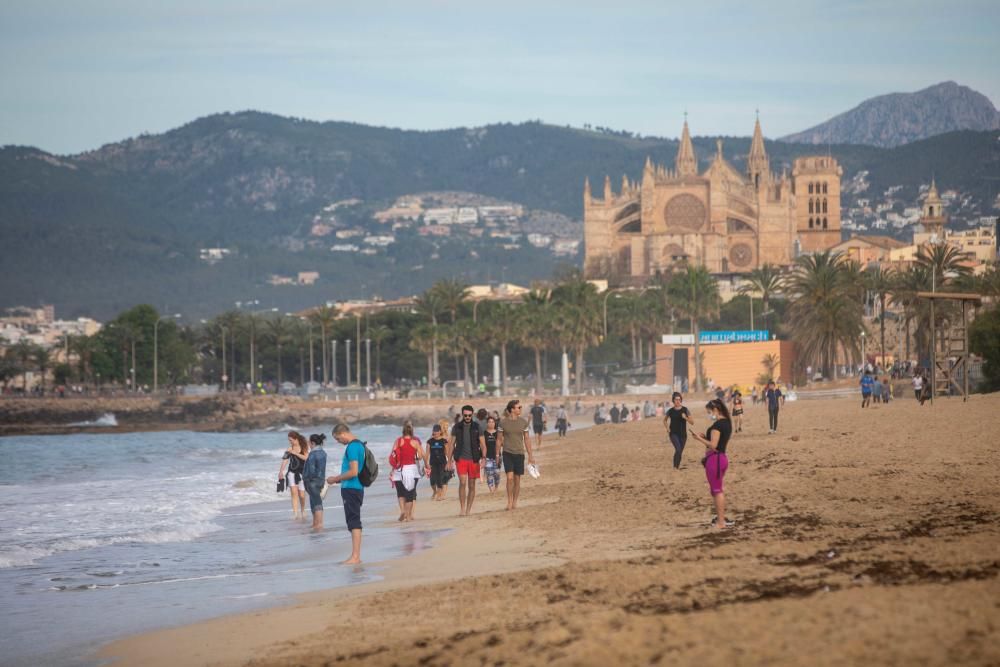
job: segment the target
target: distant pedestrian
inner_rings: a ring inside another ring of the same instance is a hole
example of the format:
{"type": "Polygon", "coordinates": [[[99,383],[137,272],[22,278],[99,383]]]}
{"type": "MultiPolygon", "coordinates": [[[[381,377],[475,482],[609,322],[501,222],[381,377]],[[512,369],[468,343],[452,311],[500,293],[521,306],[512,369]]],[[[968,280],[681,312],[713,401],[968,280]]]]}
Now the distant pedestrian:
{"type": "Polygon", "coordinates": [[[878,404],[882,402],[883,386],[881,381],[877,375],[873,376],[872,393],[872,399],[874,403],[878,404]]]}
{"type": "Polygon", "coordinates": [[[499,486],[500,472],[499,474],[501,452],[500,451],[500,434],[498,428],[498,420],[490,415],[486,421],[486,426],[480,436],[481,448],[484,454],[482,461],[483,476],[486,480],[491,496],[499,486]]]}
{"type": "Polygon", "coordinates": [[[414,434],[413,426],[409,420],[403,423],[402,434],[395,442],[389,457],[389,462],[392,468],[391,478],[394,484],[400,509],[399,522],[412,521],[417,494],[416,489],[422,471],[429,469],[429,462],[419,439],[414,434]]]}
{"type": "Polygon", "coordinates": [[[432,500],[443,500],[446,486],[447,462],[447,440],[440,424],[434,424],[431,437],[427,440],[427,448],[430,465],[430,482],[433,491],[432,500]]]}
{"type": "Polygon", "coordinates": [[[610,409],[610,417],[611,423],[619,423],[619,414],[620,412],[617,404],[612,404],[612,407],[610,409]]]}
{"type": "Polygon", "coordinates": [[[871,401],[871,397],[874,385],[874,381],[867,369],[863,374],[859,382],[862,398],[862,408],[868,407],[871,401]]]}
{"type": "Polygon", "coordinates": [[[540,398],[536,398],[530,411],[532,428],[535,438],[535,447],[536,451],[540,451],[542,444],[542,438],[546,425],[546,410],[540,398]]]}
{"type": "Polygon", "coordinates": [[[565,438],[569,424],[568,419],[568,415],[564,405],[560,405],[556,413],[556,429],[560,438],[565,438]]]}
{"type": "Polygon", "coordinates": [[[784,402],[784,396],[773,380],[769,381],[763,394],[762,399],[766,404],[769,418],[769,434],[776,433],[778,425],[778,416],[780,407],[784,402]]]}
{"type": "Polygon", "coordinates": [[[736,432],[742,432],[742,421],[744,412],[742,394],[737,390],[733,392],[731,402],[732,407],[731,412],[732,416],[733,426],[736,432]]]}
{"type": "Polygon", "coordinates": [[[678,392],[673,392],[672,397],[672,406],[665,414],[663,422],[668,431],[668,439],[674,449],[673,462],[673,469],[679,469],[681,464],[689,426],[695,424],[688,408],[683,406],[683,396],[678,392]]]}

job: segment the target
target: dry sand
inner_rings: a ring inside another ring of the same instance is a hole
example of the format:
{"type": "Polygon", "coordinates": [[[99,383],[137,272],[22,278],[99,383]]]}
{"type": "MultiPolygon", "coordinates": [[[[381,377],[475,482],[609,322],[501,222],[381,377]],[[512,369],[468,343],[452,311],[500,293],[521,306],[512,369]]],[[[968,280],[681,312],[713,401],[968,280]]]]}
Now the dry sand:
{"type": "MultiPolygon", "coordinates": [[[[712,508],[700,460],[704,447],[689,439],[683,471],[673,471],[659,420],[595,427],[558,442],[550,435],[539,457],[543,479],[524,481],[522,508],[504,513],[502,498],[478,496],[473,517],[458,519],[454,483],[447,503],[418,500],[416,528],[455,527],[435,548],[391,563],[384,582],[304,596],[299,604],[137,636],[107,647],[101,654],[129,665],[316,665],[333,663],[374,665],[667,664],[732,665],[780,664],[813,665],[1000,665],[1000,449],[996,441],[1000,394],[938,401],[934,408],[908,399],[862,411],[859,400],[799,401],[783,408],[779,434],[767,435],[765,410],[749,407],[744,432],[733,437],[725,488],[735,528],[720,532],[707,529],[712,508]]],[[[700,405],[691,405],[700,428],[707,423],[700,405]]]]}

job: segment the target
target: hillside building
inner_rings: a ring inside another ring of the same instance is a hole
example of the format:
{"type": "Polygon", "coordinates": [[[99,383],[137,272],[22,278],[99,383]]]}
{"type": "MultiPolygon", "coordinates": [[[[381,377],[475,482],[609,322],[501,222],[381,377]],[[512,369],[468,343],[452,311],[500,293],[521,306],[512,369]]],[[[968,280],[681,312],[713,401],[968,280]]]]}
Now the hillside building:
{"type": "Polygon", "coordinates": [[[700,173],[687,123],[683,127],[680,145],[673,168],[655,165],[647,158],[640,183],[624,177],[618,194],[613,191],[610,178],[605,178],[602,199],[593,197],[589,181],[584,183],[584,213],[585,273],[587,277],[605,277],[616,281],[640,283],[657,273],[687,262],[705,265],[714,274],[746,273],[766,263],[789,266],[800,252],[821,251],[839,242],[841,230],[839,197],[842,170],[831,156],[797,158],[791,175],[771,172],[759,119],[755,126],[745,174],[738,171],[723,157],[721,140],[717,142],[717,152],[707,169],[700,173]]]}

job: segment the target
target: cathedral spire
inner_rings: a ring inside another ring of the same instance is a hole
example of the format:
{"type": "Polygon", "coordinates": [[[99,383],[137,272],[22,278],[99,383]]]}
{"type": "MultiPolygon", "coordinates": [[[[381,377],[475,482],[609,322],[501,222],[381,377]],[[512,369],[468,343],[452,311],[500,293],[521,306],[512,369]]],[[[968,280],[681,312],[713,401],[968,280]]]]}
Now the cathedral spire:
{"type": "Polygon", "coordinates": [[[613,198],[613,193],[612,193],[610,177],[606,174],[604,185],[604,199],[605,203],[610,203],[613,198]]]}
{"type": "Polygon", "coordinates": [[[592,202],[591,187],[589,181],[589,177],[585,177],[584,192],[584,207],[591,206],[592,202]]]}
{"type": "Polygon", "coordinates": [[[747,166],[747,174],[755,189],[760,190],[761,186],[765,184],[770,175],[768,158],[766,152],[759,117],[755,120],[755,126],[747,166]]]}
{"type": "Polygon", "coordinates": [[[697,159],[693,148],[687,122],[685,118],[679,148],[675,163],[676,169],[679,176],[697,175],[697,159]]]}

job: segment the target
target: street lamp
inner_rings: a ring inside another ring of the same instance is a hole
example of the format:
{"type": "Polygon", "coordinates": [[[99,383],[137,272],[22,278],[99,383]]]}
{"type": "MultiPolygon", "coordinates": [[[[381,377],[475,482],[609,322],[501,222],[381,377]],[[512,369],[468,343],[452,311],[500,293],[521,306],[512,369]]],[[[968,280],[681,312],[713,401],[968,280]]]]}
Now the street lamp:
{"type": "Polygon", "coordinates": [[[608,334],[607,313],[607,306],[608,298],[613,294],[615,294],[615,298],[620,298],[620,294],[617,294],[618,290],[612,289],[607,291],[603,300],[603,339],[606,339],[608,334]]]}
{"type": "Polygon", "coordinates": [[[864,330],[861,331],[862,353],[862,373],[866,370],[867,366],[866,347],[866,334],[864,330]]]}
{"type": "MultiPolygon", "coordinates": [[[[156,394],[158,390],[158,327],[161,321],[168,319],[178,319],[182,316],[179,314],[175,314],[169,315],[160,316],[154,325],[154,376],[153,393],[156,394]]],[[[133,374],[133,384],[134,382],[134,372],[133,374]]]]}

